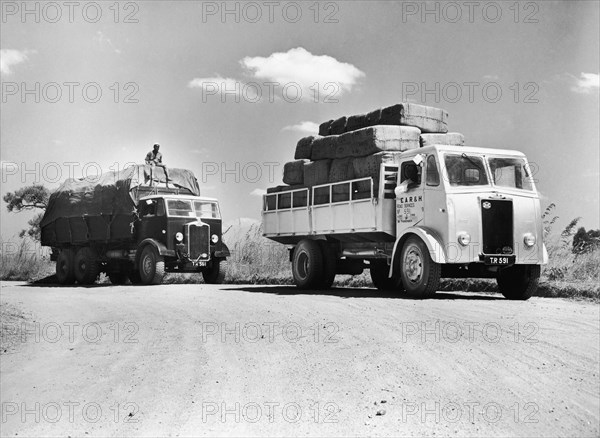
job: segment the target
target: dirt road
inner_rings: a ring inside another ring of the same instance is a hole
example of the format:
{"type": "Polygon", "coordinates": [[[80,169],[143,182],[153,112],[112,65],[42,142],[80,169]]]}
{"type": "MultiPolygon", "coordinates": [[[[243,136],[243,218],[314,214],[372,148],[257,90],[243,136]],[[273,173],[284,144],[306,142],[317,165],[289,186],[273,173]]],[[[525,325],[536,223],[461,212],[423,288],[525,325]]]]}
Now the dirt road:
{"type": "Polygon", "coordinates": [[[1,355],[2,436],[185,436],[260,435],[331,436],[335,435],[412,436],[596,436],[600,433],[599,308],[594,304],[555,299],[534,298],[527,302],[509,302],[499,296],[441,293],[434,299],[419,301],[379,295],[372,289],[335,289],[327,293],[306,294],[287,287],[176,285],[149,287],[118,286],[80,287],[32,287],[17,283],[2,283],[1,302],[22,309],[30,320],[24,328],[16,322],[7,329],[18,335],[17,342],[1,355]]]}

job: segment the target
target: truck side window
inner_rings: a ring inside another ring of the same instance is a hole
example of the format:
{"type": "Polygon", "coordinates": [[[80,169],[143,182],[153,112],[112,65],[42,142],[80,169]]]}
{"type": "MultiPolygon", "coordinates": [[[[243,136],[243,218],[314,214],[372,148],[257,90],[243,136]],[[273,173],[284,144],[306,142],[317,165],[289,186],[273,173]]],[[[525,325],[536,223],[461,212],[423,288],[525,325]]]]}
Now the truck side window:
{"type": "Polygon", "coordinates": [[[159,216],[165,216],[165,210],[164,201],[162,200],[158,200],[157,203],[156,215],[159,216]]]}
{"type": "Polygon", "coordinates": [[[154,216],[156,213],[156,202],[153,200],[149,200],[143,202],[141,210],[141,215],[145,217],[148,216],[154,216]]]}
{"type": "Polygon", "coordinates": [[[407,184],[408,188],[412,188],[420,186],[421,181],[421,167],[417,165],[411,160],[401,164],[401,179],[400,183],[410,180],[407,184]]]}
{"type": "Polygon", "coordinates": [[[437,166],[436,160],[434,155],[429,155],[427,159],[426,176],[426,184],[429,186],[439,186],[440,182],[439,172],[437,166]]]}

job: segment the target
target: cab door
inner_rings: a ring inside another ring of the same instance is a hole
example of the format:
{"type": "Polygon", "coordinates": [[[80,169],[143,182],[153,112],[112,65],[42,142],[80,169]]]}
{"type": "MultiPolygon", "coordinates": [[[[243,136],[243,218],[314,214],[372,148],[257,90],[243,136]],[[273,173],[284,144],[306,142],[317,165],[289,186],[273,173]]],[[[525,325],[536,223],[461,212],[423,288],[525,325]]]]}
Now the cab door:
{"type": "Polygon", "coordinates": [[[159,198],[144,201],[140,201],[139,213],[141,222],[138,225],[138,233],[137,240],[141,241],[147,238],[153,238],[161,242],[166,244],[166,220],[164,204],[164,200],[159,198]]]}
{"type": "Polygon", "coordinates": [[[396,235],[400,236],[405,230],[422,222],[424,215],[424,190],[422,180],[423,169],[421,160],[412,158],[404,160],[400,164],[398,186],[395,191],[396,197],[396,235]],[[410,179],[411,176],[417,181],[410,179]]]}
{"type": "Polygon", "coordinates": [[[424,226],[434,231],[441,236],[445,237],[447,233],[448,221],[448,215],[446,198],[440,165],[436,154],[432,153],[427,155],[425,162],[425,180],[424,184],[425,198],[424,204],[426,213],[425,215],[424,226]]]}

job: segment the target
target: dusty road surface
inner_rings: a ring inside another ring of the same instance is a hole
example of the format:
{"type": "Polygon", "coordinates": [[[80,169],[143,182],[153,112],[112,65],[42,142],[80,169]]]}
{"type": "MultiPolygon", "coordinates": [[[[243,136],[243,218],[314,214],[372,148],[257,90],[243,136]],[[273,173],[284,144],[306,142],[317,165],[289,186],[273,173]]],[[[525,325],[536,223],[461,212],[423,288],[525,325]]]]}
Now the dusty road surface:
{"type": "Polygon", "coordinates": [[[155,286],[33,287],[16,283],[2,283],[1,303],[22,309],[28,320],[26,327],[16,323],[4,329],[17,331],[17,341],[1,355],[2,436],[189,436],[258,435],[315,436],[363,435],[382,436],[597,436],[599,432],[599,309],[595,303],[536,298],[526,302],[506,302],[501,296],[441,293],[434,299],[419,301],[378,295],[373,289],[335,289],[326,293],[304,294],[290,287],[178,285],[155,286]]]}

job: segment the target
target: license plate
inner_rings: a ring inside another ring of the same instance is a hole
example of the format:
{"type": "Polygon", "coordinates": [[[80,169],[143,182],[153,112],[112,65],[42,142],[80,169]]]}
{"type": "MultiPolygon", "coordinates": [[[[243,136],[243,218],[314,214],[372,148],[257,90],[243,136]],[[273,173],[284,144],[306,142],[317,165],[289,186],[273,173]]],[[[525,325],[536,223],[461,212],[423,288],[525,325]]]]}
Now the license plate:
{"type": "Polygon", "coordinates": [[[485,265],[509,265],[514,264],[515,260],[515,255],[510,255],[512,256],[485,256],[484,261],[485,265]]]}
{"type": "Polygon", "coordinates": [[[205,261],[200,261],[195,264],[199,267],[205,267],[207,266],[207,262],[205,261]]]}

